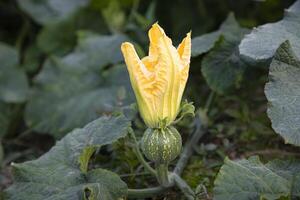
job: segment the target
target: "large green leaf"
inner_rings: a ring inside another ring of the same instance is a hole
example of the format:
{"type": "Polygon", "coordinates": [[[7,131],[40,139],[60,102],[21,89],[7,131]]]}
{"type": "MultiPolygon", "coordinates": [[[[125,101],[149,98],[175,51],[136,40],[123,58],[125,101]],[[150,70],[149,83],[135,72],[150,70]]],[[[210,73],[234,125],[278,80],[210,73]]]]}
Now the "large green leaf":
{"type": "Polygon", "coordinates": [[[0,67],[0,139],[6,133],[11,120],[12,112],[11,108],[9,103],[20,103],[26,100],[28,93],[28,85],[27,78],[23,70],[19,68],[19,63],[18,65],[19,59],[18,52],[14,48],[7,45],[3,43],[0,43],[0,62],[1,60],[0,67]]]}
{"type": "Polygon", "coordinates": [[[0,61],[1,59],[0,68],[0,100],[10,103],[17,103],[25,101],[27,97],[28,93],[28,85],[27,78],[23,70],[19,68],[18,64],[19,60],[17,51],[14,48],[2,43],[0,43],[0,61]]]}
{"type": "Polygon", "coordinates": [[[193,38],[192,41],[192,56],[195,57],[207,52],[211,50],[222,35],[228,39],[231,40],[235,40],[236,35],[239,39],[241,35],[245,33],[242,31],[246,29],[242,29],[237,22],[233,14],[231,12],[226,19],[221,25],[219,29],[219,30],[199,36],[193,38]]]}
{"type": "Polygon", "coordinates": [[[261,199],[274,200],[284,196],[289,196],[293,198],[300,197],[300,161],[278,160],[272,161],[266,164],[263,164],[258,157],[252,157],[247,160],[243,159],[238,161],[232,161],[226,158],[225,163],[222,167],[215,181],[214,196],[214,200],[254,200],[261,199]]]}
{"type": "Polygon", "coordinates": [[[269,82],[266,84],[265,91],[266,96],[269,102],[268,115],[272,122],[272,126],[274,130],[278,133],[284,138],[286,143],[294,144],[300,146],[300,78],[300,61],[294,53],[291,48],[290,42],[286,41],[279,47],[270,66],[269,77],[269,82]]]}
{"type": "Polygon", "coordinates": [[[98,33],[106,33],[107,31],[106,26],[102,17],[100,13],[86,8],[85,9],[81,9],[76,12],[65,19],[59,21],[54,23],[48,24],[42,29],[38,36],[37,41],[38,47],[45,53],[50,54],[61,55],[70,52],[76,44],[76,35],[78,30],[90,30],[94,31],[98,33]]]}
{"type": "Polygon", "coordinates": [[[243,78],[244,72],[247,66],[244,62],[240,59],[238,49],[239,40],[235,41],[229,41],[225,38],[221,38],[216,44],[214,48],[205,56],[202,62],[202,73],[206,80],[209,86],[215,91],[220,94],[227,92],[235,86],[239,88],[239,84],[243,78]]]}
{"type": "Polygon", "coordinates": [[[32,96],[26,107],[25,118],[27,125],[42,133],[50,133],[59,138],[65,133],[77,127],[80,127],[98,117],[104,113],[110,113],[117,107],[130,104],[133,100],[128,74],[124,65],[119,65],[111,67],[103,73],[103,66],[121,61],[120,44],[126,38],[120,35],[108,36],[101,36],[93,34],[85,34],[80,37],[79,45],[74,52],[62,58],[53,57],[46,62],[44,68],[35,79],[35,84],[32,96]]]}
{"type": "Polygon", "coordinates": [[[79,200],[83,199],[96,200],[116,200],[122,197],[126,196],[127,188],[126,184],[115,174],[103,169],[99,169],[87,170],[88,162],[95,149],[104,145],[109,144],[121,138],[126,136],[130,123],[127,118],[121,116],[117,117],[102,117],[90,123],[81,129],[75,129],[61,140],[47,153],[35,160],[19,164],[12,164],[14,179],[14,184],[5,191],[5,199],[18,200],[79,200]]]}
{"type": "Polygon", "coordinates": [[[241,43],[239,47],[241,54],[253,62],[262,62],[268,60],[273,57],[274,53],[281,43],[282,43],[286,40],[289,40],[297,56],[300,56],[300,0],[298,0],[286,11],[284,19],[278,22],[266,24],[254,29],[250,34],[245,36],[241,43]]]}
{"type": "Polygon", "coordinates": [[[90,1],[91,0],[37,0],[17,0],[18,4],[22,10],[23,10],[31,16],[36,22],[41,24],[45,24],[64,19],[73,13],[77,10],[88,5],[90,1]]]}
{"type": "Polygon", "coordinates": [[[103,67],[109,64],[114,64],[118,63],[123,60],[123,57],[120,50],[121,43],[129,39],[125,36],[120,34],[116,35],[106,36],[97,34],[90,32],[81,31],[78,35],[79,37],[78,41],[78,45],[74,52],[64,57],[64,63],[77,66],[75,68],[84,68],[93,69],[99,71],[103,67]]]}
{"type": "Polygon", "coordinates": [[[249,30],[240,27],[236,21],[233,15],[229,15],[229,16],[222,26],[218,33],[220,35],[218,42],[215,42],[215,44],[211,51],[203,58],[202,65],[202,72],[208,84],[212,89],[220,94],[222,94],[230,90],[233,86],[238,86],[243,77],[244,70],[246,69],[246,65],[241,59],[239,55],[238,46],[245,33],[249,30]]]}
{"type": "Polygon", "coordinates": [[[211,49],[212,49],[216,41],[217,41],[221,34],[221,31],[214,31],[216,32],[209,33],[199,36],[193,38],[192,41],[192,57],[195,57],[207,52],[211,49]]]}

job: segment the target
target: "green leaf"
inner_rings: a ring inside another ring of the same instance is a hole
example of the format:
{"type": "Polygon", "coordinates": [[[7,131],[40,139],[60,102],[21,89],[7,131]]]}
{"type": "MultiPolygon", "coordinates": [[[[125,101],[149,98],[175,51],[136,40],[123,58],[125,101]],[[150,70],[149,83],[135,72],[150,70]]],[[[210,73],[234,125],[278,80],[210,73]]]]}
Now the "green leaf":
{"type": "Polygon", "coordinates": [[[104,66],[121,61],[122,57],[119,49],[121,42],[125,40],[125,37],[120,35],[107,36],[103,36],[92,34],[81,34],[78,46],[74,52],[62,58],[53,57],[46,62],[41,72],[35,77],[32,97],[26,106],[25,115],[25,120],[28,126],[41,133],[49,133],[59,138],[69,131],[76,127],[80,127],[95,119],[104,113],[112,113],[116,107],[127,105],[133,102],[134,98],[131,88],[127,70],[124,65],[114,66],[102,73],[104,66]]]}
{"type": "Polygon", "coordinates": [[[230,13],[227,18],[222,24],[219,29],[219,30],[193,38],[192,41],[192,57],[195,57],[200,55],[206,53],[211,50],[222,35],[230,40],[235,40],[236,35],[239,39],[241,34],[243,35],[246,29],[242,29],[237,22],[233,14],[231,13],[230,13]]]}
{"type": "Polygon", "coordinates": [[[78,45],[75,50],[75,51],[71,53],[64,57],[64,62],[71,65],[76,65],[76,68],[85,68],[97,70],[97,71],[109,64],[115,64],[123,61],[123,57],[121,53],[120,47],[121,43],[129,39],[125,36],[120,34],[112,35],[101,35],[94,33],[86,31],[80,31],[78,34],[78,45]]]}
{"type": "Polygon", "coordinates": [[[211,89],[215,91],[220,94],[224,94],[234,87],[238,87],[243,77],[244,72],[247,66],[241,59],[237,48],[239,41],[228,41],[224,38],[221,38],[219,42],[215,46],[204,58],[202,62],[202,73],[211,89]]]}
{"type": "Polygon", "coordinates": [[[91,148],[95,149],[104,145],[109,144],[117,140],[126,136],[128,127],[131,125],[128,119],[122,116],[116,117],[106,117],[104,116],[90,123],[81,129],[75,129],[61,140],[47,153],[35,160],[19,164],[13,164],[12,167],[14,178],[14,184],[5,191],[5,199],[18,200],[70,200],[79,200],[83,199],[96,200],[116,200],[126,195],[127,187],[125,183],[115,174],[103,169],[95,169],[88,171],[86,167],[91,155],[91,153],[82,159],[86,150],[91,148]]]}
{"type": "Polygon", "coordinates": [[[62,0],[64,1],[58,0],[17,0],[18,4],[23,11],[27,13],[38,23],[43,25],[67,18],[69,16],[77,10],[88,5],[89,4],[89,0],[62,0]]]}
{"type": "Polygon", "coordinates": [[[7,103],[18,103],[23,101],[27,98],[28,86],[27,79],[25,74],[22,70],[17,68],[18,64],[18,55],[17,51],[13,48],[3,43],[0,43],[0,58],[1,62],[0,67],[0,139],[4,136],[7,131],[10,121],[12,114],[11,106],[7,103]]]}
{"type": "Polygon", "coordinates": [[[240,27],[235,20],[233,15],[230,15],[226,21],[222,26],[219,32],[223,32],[223,35],[221,35],[212,50],[203,58],[202,65],[202,73],[211,89],[215,91],[220,94],[224,94],[234,87],[238,87],[243,77],[244,71],[247,67],[245,63],[241,60],[238,49],[239,44],[244,35],[248,30],[240,27]]]}
{"type": "Polygon", "coordinates": [[[67,18],[63,20],[53,23],[46,25],[39,34],[37,40],[38,47],[44,52],[48,54],[62,55],[69,52],[76,45],[76,41],[77,37],[76,38],[77,31],[82,30],[89,30],[94,31],[100,33],[106,33],[106,26],[102,17],[100,13],[93,11],[89,9],[81,9],[76,12],[67,18]]]}
{"type": "Polygon", "coordinates": [[[266,84],[265,91],[266,96],[269,102],[268,115],[272,122],[272,126],[274,130],[284,138],[286,143],[289,143],[300,146],[300,98],[299,100],[300,92],[300,61],[292,50],[290,44],[287,40],[279,47],[275,54],[274,58],[271,63],[270,67],[269,76],[269,82],[266,84]]]}
{"type": "Polygon", "coordinates": [[[212,49],[216,41],[217,41],[221,34],[220,31],[214,31],[216,32],[209,33],[196,37],[195,36],[192,40],[192,57],[194,57],[198,56],[207,52],[211,49],[212,49]]]}
{"type": "Polygon", "coordinates": [[[27,97],[28,93],[28,85],[27,78],[23,70],[19,68],[18,64],[19,60],[17,51],[14,48],[7,45],[3,43],[0,43],[0,58],[1,62],[0,67],[0,100],[10,103],[19,103],[25,101],[27,97]]]}
{"type": "Polygon", "coordinates": [[[298,0],[286,11],[285,16],[281,21],[275,23],[271,23],[260,26],[252,30],[252,32],[243,39],[239,47],[241,55],[246,57],[249,60],[255,64],[266,61],[273,57],[274,53],[281,43],[287,40],[289,40],[297,56],[300,56],[300,1],[298,0]]]}
{"type": "Polygon", "coordinates": [[[264,164],[260,161],[258,157],[252,157],[247,160],[243,159],[238,161],[232,161],[227,158],[225,159],[225,163],[221,168],[219,173],[215,181],[214,194],[214,200],[247,200],[262,199],[273,200],[285,196],[290,196],[293,198],[300,197],[300,161],[284,160],[277,160],[264,164]]]}

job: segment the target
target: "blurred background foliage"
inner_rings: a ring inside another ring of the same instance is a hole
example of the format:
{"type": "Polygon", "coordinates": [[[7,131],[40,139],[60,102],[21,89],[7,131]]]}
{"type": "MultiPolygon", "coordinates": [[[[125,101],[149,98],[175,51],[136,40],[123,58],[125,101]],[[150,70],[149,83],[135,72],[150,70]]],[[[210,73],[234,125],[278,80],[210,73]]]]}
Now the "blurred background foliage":
{"type": "MultiPolygon", "coordinates": [[[[266,101],[263,91],[268,71],[264,65],[251,67],[240,58],[236,49],[243,36],[256,26],[281,20],[285,9],[292,4],[294,0],[180,0],[7,0],[0,0],[0,146],[0,162],[2,170],[0,176],[0,188],[4,189],[12,183],[9,162],[20,162],[36,158],[48,150],[55,141],[74,128],[81,127],[103,114],[110,114],[117,110],[123,110],[134,101],[120,49],[120,44],[124,41],[133,41],[140,56],[147,55],[148,42],[147,31],[154,22],[159,22],[176,46],[191,29],[193,38],[212,32],[216,32],[204,39],[194,40],[190,77],[184,98],[194,102],[197,108],[204,107],[204,103],[211,90],[216,91],[209,115],[209,132],[196,148],[197,154],[193,157],[184,174],[184,178],[194,188],[202,184],[203,199],[210,199],[215,176],[225,157],[237,158],[260,154],[267,159],[273,156],[299,156],[299,152],[291,146],[285,146],[281,138],[273,132],[266,114],[266,101]],[[210,43],[202,49],[204,42],[210,43]]],[[[153,184],[140,170],[139,165],[132,151],[130,141],[125,139],[102,150],[102,154],[98,154],[93,159],[93,165],[111,169],[120,174],[130,187],[145,187],[153,184]]],[[[190,127],[190,118],[179,124],[184,139],[190,127]]],[[[139,118],[135,118],[134,124],[141,133],[145,127],[139,118]]],[[[181,199],[181,195],[171,190],[166,199],[181,199]]]]}

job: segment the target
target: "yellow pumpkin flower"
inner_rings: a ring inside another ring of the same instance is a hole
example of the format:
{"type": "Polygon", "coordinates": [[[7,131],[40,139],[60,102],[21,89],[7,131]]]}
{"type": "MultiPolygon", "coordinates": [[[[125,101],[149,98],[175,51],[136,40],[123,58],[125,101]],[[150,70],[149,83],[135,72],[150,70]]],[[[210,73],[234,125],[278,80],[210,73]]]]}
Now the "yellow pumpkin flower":
{"type": "Polygon", "coordinates": [[[132,44],[127,41],[120,46],[126,63],[130,78],[132,87],[135,93],[140,113],[147,126],[151,128],[158,128],[164,120],[165,125],[168,125],[174,121],[178,113],[184,89],[188,78],[191,50],[191,33],[188,33],[176,50],[172,43],[171,39],[167,36],[162,28],[156,23],[151,28],[148,33],[150,41],[149,51],[149,55],[141,59],[138,56],[132,44]]]}

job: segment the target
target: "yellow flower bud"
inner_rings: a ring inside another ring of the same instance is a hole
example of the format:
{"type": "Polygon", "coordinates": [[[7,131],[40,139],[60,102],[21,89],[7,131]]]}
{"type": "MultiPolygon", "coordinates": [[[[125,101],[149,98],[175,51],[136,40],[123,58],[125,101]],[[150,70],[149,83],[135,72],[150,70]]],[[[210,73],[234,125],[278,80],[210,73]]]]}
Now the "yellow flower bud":
{"type": "Polygon", "coordinates": [[[171,39],[167,37],[163,29],[156,23],[155,23],[149,31],[148,34],[150,40],[149,55],[141,59],[138,56],[132,44],[128,42],[122,44],[121,48],[127,67],[130,77],[132,87],[135,93],[140,113],[147,126],[151,128],[158,128],[161,124],[168,125],[174,121],[178,113],[184,89],[187,81],[190,63],[191,47],[191,33],[188,33],[176,50],[172,43],[171,39]]]}

